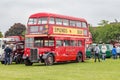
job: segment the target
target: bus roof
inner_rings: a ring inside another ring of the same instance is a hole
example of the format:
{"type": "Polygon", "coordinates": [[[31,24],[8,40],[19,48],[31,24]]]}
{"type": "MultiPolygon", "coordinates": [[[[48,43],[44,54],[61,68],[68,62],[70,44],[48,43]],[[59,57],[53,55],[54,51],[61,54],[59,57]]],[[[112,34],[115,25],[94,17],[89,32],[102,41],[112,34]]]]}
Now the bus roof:
{"type": "Polygon", "coordinates": [[[83,18],[79,18],[70,16],[68,16],[57,14],[44,12],[39,13],[33,14],[28,18],[33,18],[46,17],[52,17],[63,18],[72,20],[76,20],[85,21],[85,22],[87,21],[83,18]]]}

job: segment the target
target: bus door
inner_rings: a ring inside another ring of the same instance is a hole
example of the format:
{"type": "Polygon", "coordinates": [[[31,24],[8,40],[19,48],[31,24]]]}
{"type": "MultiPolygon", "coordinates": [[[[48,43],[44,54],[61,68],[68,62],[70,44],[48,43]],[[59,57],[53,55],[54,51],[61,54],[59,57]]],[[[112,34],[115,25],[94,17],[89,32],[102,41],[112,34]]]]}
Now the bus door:
{"type": "Polygon", "coordinates": [[[74,47],[72,43],[75,41],[70,40],[66,40],[64,41],[65,45],[65,51],[66,57],[68,61],[70,60],[74,60],[74,57],[76,53],[75,52],[76,50],[75,45],[74,47]]]}
{"type": "Polygon", "coordinates": [[[66,46],[65,50],[66,49],[67,60],[75,60],[77,55],[79,51],[82,51],[84,54],[85,50],[85,41],[83,40],[66,40],[65,42],[66,46]]]}
{"type": "Polygon", "coordinates": [[[66,61],[67,60],[67,56],[65,51],[65,47],[63,43],[63,40],[56,40],[56,54],[57,56],[56,57],[57,61],[66,61]]]}
{"type": "Polygon", "coordinates": [[[79,50],[82,51],[83,59],[84,61],[86,53],[85,46],[86,48],[85,43],[85,39],[80,39],[82,40],[78,40],[78,42],[79,50]]]}

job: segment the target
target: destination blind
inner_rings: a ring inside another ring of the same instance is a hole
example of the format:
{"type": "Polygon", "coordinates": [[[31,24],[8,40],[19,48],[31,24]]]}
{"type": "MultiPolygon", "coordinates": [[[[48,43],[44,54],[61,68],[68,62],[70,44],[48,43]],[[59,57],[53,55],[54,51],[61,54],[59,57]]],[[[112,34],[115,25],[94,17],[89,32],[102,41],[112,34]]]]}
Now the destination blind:
{"type": "Polygon", "coordinates": [[[84,34],[82,29],[69,28],[59,27],[55,27],[57,26],[53,27],[53,33],[56,34],[64,34],[77,35],[83,35],[84,34]]]}

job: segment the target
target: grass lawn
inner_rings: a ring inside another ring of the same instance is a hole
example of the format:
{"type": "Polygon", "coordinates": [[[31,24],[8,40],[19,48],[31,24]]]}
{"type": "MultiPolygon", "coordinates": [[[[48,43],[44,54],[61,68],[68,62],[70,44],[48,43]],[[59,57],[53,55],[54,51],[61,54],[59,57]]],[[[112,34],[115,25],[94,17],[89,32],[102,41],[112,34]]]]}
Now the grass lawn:
{"type": "Polygon", "coordinates": [[[107,59],[106,61],[97,62],[95,63],[93,59],[89,59],[91,60],[86,60],[85,62],[81,63],[68,63],[62,64],[64,63],[58,64],[56,64],[52,66],[45,66],[42,64],[37,64],[39,63],[33,64],[33,66],[25,66],[24,64],[20,64],[4,65],[0,64],[0,80],[120,80],[120,59],[115,60],[111,59],[107,59]]]}

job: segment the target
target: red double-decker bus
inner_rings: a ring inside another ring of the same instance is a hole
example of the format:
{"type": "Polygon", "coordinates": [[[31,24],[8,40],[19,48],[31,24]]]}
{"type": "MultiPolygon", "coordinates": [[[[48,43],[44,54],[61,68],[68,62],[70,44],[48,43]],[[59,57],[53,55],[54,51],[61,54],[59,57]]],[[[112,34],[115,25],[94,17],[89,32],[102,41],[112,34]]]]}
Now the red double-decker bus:
{"type": "Polygon", "coordinates": [[[52,65],[53,63],[60,62],[73,61],[80,62],[84,61],[86,56],[85,53],[85,39],[88,38],[89,33],[88,29],[88,25],[86,20],[82,18],[78,18],[69,16],[62,15],[50,13],[37,13],[32,15],[31,15],[28,20],[27,27],[27,32],[25,36],[25,48],[24,57],[23,57],[25,61],[25,65],[31,65],[36,62],[42,62],[46,64],[47,65],[52,65]]]}

